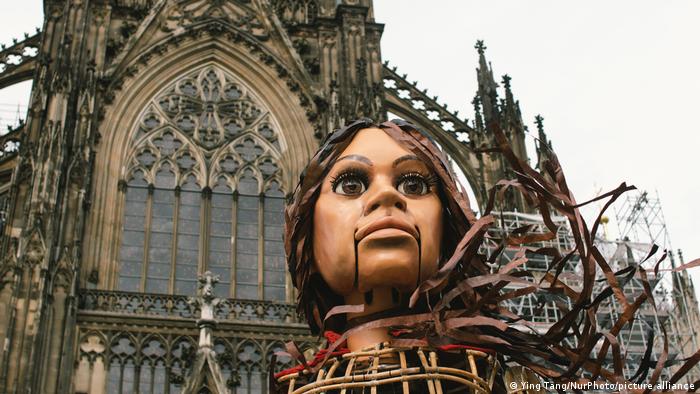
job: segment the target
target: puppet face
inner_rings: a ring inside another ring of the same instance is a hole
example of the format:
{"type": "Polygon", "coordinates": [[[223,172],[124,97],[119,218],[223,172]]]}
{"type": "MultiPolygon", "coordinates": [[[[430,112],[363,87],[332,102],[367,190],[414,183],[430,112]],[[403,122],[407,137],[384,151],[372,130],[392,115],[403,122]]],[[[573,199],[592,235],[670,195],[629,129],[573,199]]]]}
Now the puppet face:
{"type": "Polygon", "coordinates": [[[356,291],[364,292],[381,287],[392,287],[404,292],[413,291],[419,282],[431,276],[437,269],[442,238],[442,204],[437,193],[437,178],[425,163],[378,128],[360,130],[335,163],[324,180],[314,210],[313,248],[316,268],[333,291],[344,296],[356,291]]]}

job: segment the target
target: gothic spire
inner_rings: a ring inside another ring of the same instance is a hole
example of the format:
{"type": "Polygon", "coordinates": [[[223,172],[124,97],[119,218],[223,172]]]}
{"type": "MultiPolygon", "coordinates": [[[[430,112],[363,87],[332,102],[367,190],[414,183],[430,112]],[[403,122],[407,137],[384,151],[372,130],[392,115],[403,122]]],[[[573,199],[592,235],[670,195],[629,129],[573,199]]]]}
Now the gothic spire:
{"type": "Polygon", "coordinates": [[[486,123],[490,122],[498,117],[498,101],[497,88],[498,86],[494,79],[492,70],[490,66],[487,62],[484,54],[486,49],[483,40],[478,40],[475,46],[479,54],[479,67],[475,70],[477,71],[478,89],[477,95],[480,101],[486,123]]]}
{"type": "Polygon", "coordinates": [[[539,114],[535,118],[535,122],[538,132],[537,142],[536,147],[537,158],[538,162],[537,166],[541,171],[544,162],[549,156],[552,152],[552,148],[551,141],[549,141],[546,134],[544,130],[543,122],[544,118],[539,114]]]}
{"type": "Polygon", "coordinates": [[[539,143],[544,145],[547,146],[551,146],[551,145],[548,140],[546,134],[544,130],[543,122],[544,118],[539,114],[535,116],[535,122],[537,127],[539,143]]]}
{"type": "Polygon", "coordinates": [[[502,115],[502,119],[505,123],[505,126],[511,126],[508,128],[514,128],[523,133],[525,128],[522,119],[519,106],[519,102],[515,100],[511,88],[511,83],[512,78],[507,74],[502,76],[502,83],[505,93],[505,97],[502,101],[501,111],[502,115]]]}
{"type": "MultiPolygon", "coordinates": [[[[475,108],[475,125],[478,129],[479,123],[483,124],[485,130],[489,130],[489,125],[493,123],[497,124],[507,137],[511,140],[516,156],[526,159],[527,155],[524,139],[525,130],[520,113],[519,105],[514,99],[510,89],[510,76],[504,76],[502,81],[506,96],[503,100],[499,100],[497,89],[498,85],[494,79],[492,67],[487,61],[485,55],[486,46],[482,40],[478,40],[475,47],[479,55],[479,65],[477,69],[478,91],[473,103],[475,108]],[[479,117],[483,113],[483,118],[479,117]]],[[[488,155],[488,164],[483,169],[485,178],[495,182],[501,179],[513,177],[512,169],[507,166],[503,158],[497,155],[488,155]]],[[[524,200],[518,199],[513,195],[507,195],[503,210],[509,210],[526,211],[524,200]]],[[[491,133],[487,131],[481,135],[484,136],[476,142],[486,146],[493,146],[495,142],[491,133]]]]}
{"type": "Polygon", "coordinates": [[[519,105],[515,99],[511,89],[511,82],[512,78],[507,74],[503,74],[501,82],[504,88],[505,93],[505,97],[504,102],[505,106],[504,111],[508,111],[519,112],[519,105]]]}
{"type": "Polygon", "coordinates": [[[506,95],[506,99],[512,101],[513,99],[513,95],[512,95],[510,82],[512,79],[508,74],[504,74],[502,77],[502,83],[504,87],[506,95]]]}

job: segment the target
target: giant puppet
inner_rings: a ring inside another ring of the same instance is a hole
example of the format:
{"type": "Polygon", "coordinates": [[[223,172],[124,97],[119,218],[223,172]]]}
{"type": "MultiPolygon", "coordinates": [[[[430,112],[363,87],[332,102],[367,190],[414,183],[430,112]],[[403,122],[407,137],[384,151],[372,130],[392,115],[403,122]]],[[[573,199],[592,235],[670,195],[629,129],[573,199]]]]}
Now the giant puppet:
{"type": "MultiPolygon", "coordinates": [[[[613,332],[597,332],[594,312],[603,299],[620,295],[625,282],[635,275],[647,279],[638,265],[613,273],[604,259],[600,260],[592,240],[601,216],[588,231],[553,154],[540,174],[513,154],[504,135],[493,124],[499,151],[511,165],[518,178],[500,183],[481,218],[476,217],[463,190],[457,183],[449,160],[431,139],[406,121],[393,121],[377,124],[362,118],[329,135],[303,173],[286,212],[285,243],[290,273],[299,292],[299,308],[305,315],[313,332],[324,334],[328,344],[309,361],[291,344],[288,353],[299,361],[296,367],[275,374],[271,382],[273,391],[288,393],[411,393],[514,392],[534,388],[535,373],[552,382],[591,381],[627,383],[620,369],[624,362],[613,332]],[[490,210],[508,188],[518,191],[533,206],[537,206],[550,233],[534,234],[524,227],[502,237],[496,250],[485,251],[484,241],[497,218],[490,210]],[[528,322],[504,306],[504,301],[533,293],[557,301],[564,317],[545,333],[533,329],[528,322]],[[553,214],[567,217],[576,243],[567,256],[535,244],[553,238],[558,228],[550,221],[553,214]],[[539,279],[520,267],[532,254],[546,254],[552,259],[551,271],[539,279]],[[581,256],[584,268],[576,289],[560,277],[560,266],[575,255],[581,256]],[[601,293],[593,293],[596,265],[603,268],[608,285],[601,293]],[[521,248],[512,259],[498,259],[505,248],[521,248]],[[595,345],[599,358],[590,356],[595,345]]],[[[650,294],[627,305],[617,325],[625,325],[642,302],[653,302],[650,294]]],[[[651,380],[657,380],[663,364],[646,361],[644,375],[652,368],[651,380]]],[[[601,197],[613,200],[631,187],[624,184],[601,197]]]]}

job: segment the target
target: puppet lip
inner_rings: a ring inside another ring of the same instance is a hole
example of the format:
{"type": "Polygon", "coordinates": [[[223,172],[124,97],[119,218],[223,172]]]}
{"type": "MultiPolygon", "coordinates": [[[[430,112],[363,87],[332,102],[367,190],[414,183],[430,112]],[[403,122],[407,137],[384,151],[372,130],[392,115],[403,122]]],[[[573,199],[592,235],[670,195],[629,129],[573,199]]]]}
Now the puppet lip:
{"type": "Polygon", "coordinates": [[[360,228],[355,234],[355,239],[359,241],[376,231],[387,229],[397,229],[405,232],[417,239],[419,238],[419,234],[415,227],[410,225],[409,223],[394,216],[385,216],[360,228]]]}

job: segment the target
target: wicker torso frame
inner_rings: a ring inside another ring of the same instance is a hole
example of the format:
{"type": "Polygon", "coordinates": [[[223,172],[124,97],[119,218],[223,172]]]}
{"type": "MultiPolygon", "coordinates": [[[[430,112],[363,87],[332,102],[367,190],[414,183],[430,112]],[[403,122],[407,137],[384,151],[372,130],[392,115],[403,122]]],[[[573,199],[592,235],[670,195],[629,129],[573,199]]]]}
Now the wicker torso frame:
{"type": "Polygon", "coordinates": [[[396,348],[381,344],[372,349],[348,353],[328,359],[314,376],[307,369],[280,377],[278,383],[287,389],[287,394],[306,394],[325,393],[352,394],[365,393],[370,394],[393,393],[399,394],[420,393],[438,394],[459,393],[490,393],[499,368],[499,363],[494,355],[480,350],[465,348],[454,349],[448,352],[432,348],[396,348]]]}

